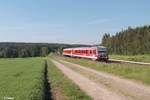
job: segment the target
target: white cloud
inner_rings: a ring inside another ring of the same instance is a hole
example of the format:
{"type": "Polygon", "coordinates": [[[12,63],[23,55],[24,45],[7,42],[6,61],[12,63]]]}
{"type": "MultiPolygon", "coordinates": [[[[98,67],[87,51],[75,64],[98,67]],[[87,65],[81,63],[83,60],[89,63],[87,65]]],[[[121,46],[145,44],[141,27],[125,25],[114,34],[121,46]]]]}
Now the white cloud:
{"type": "Polygon", "coordinates": [[[105,19],[99,19],[91,21],[86,24],[90,25],[97,24],[101,24],[109,22],[113,20],[114,19],[103,18],[105,19]]]}

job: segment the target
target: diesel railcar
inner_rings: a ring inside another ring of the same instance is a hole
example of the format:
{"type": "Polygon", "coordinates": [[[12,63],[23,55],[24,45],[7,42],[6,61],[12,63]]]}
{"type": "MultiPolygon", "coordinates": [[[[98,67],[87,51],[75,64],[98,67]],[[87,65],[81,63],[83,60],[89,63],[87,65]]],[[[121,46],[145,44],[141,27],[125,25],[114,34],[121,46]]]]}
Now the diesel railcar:
{"type": "Polygon", "coordinates": [[[101,60],[108,61],[109,57],[108,56],[108,52],[106,47],[102,46],[97,46],[93,47],[83,47],[71,48],[67,48],[63,49],[63,54],[64,56],[75,57],[85,58],[89,58],[93,60],[101,60]]]}

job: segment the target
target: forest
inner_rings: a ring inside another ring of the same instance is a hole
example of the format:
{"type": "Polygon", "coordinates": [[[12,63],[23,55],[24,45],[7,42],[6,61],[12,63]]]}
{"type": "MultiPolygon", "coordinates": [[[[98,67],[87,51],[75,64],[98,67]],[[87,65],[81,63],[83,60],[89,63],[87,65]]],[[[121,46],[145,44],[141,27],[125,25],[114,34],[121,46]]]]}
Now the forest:
{"type": "Polygon", "coordinates": [[[150,25],[147,25],[143,26],[134,28],[130,27],[129,27],[125,30],[123,30],[119,32],[118,32],[114,35],[109,34],[111,33],[105,33],[102,39],[102,41],[101,45],[103,45],[107,47],[108,48],[108,52],[111,54],[129,55],[146,54],[150,54],[150,25]]]}
{"type": "Polygon", "coordinates": [[[20,57],[18,58],[27,57],[34,57],[45,56],[52,52],[55,53],[61,54],[63,48],[70,47],[77,47],[82,46],[86,46],[88,45],[84,45],[72,44],[74,45],[65,44],[49,43],[23,43],[7,42],[1,42],[0,45],[0,58],[13,58],[20,57]]]}
{"type": "MultiPolygon", "coordinates": [[[[150,54],[150,24],[149,26],[147,25],[148,26],[137,27],[135,28],[129,27],[125,30],[118,32],[114,35],[112,35],[109,33],[105,33],[102,39],[102,41],[101,45],[105,46],[108,48],[108,52],[111,54],[129,55],[146,54],[150,54]]],[[[54,52],[60,54],[62,53],[63,48],[72,47],[89,46],[91,45],[87,45],[73,44],[75,45],[67,44],[49,43],[25,43],[7,42],[0,42],[0,58],[7,58],[26,57],[32,57],[45,56],[52,52],[54,52]]]]}

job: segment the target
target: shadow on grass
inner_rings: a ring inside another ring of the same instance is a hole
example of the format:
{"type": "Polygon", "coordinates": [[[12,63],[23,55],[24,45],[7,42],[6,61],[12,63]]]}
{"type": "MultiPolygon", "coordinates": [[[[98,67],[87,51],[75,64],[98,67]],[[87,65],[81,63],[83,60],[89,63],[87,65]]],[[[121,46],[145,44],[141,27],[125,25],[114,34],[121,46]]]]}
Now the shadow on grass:
{"type": "Polygon", "coordinates": [[[53,100],[52,97],[52,93],[50,92],[51,88],[50,87],[50,83],[48,81],[48,77],[47,72],[48,74],[47,66],[47,62],[45,60],[45,72],[44,77],[45,83],[44,81],[45,89],[44,91],[45,95],[45,100],[53,100]]]}

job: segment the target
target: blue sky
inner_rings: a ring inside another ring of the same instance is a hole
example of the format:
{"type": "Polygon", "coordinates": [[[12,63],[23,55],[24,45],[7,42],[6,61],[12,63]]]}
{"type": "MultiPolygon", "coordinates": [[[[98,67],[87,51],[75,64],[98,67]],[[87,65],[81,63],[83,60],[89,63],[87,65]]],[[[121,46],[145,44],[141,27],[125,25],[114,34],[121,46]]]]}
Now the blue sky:
{"type": "Polygon", "coordinates": [[[0,0],[0,42],[37,42],[60,43],[68,43],[91,44],[96,44],[100,43],[102,37],[105,32],[108,32],[112,34],[128,27],[128,26],[137,27],[135,26],[150,25],[150,0],[0,0]]]}

